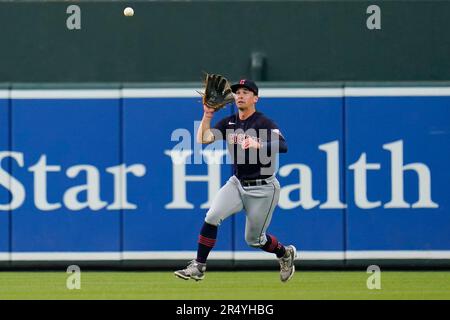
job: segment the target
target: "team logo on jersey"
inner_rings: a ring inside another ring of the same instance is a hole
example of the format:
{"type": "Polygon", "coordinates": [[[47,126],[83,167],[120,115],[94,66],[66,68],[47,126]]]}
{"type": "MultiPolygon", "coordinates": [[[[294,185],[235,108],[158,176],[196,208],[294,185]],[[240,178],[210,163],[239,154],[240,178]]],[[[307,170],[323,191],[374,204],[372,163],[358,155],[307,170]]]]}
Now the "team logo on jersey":
{"type": "Polygon", "coordinates": [[[261,139],[255,136],[253,136],[243,133],[230,133],[228,136],[228,143],[231,144],[237,144],[241,145],[244,141],[246,139],[251,138],[259,143],[261,143],[261,139]]]}

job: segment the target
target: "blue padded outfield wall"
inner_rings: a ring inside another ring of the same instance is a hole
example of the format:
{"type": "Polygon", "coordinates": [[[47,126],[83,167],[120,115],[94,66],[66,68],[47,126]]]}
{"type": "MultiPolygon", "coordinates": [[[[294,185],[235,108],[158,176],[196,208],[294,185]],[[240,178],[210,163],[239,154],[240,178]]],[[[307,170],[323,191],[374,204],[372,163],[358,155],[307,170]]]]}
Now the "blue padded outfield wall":
{"type": "MultiPolygon", "coordinates": [[[[195,143],[195,132],[202,115],[200,99],[194,88],[65,89],[1,89],[0,97],[0,265],[12,266],[25,262],[33,262],[39,265],[73,261],[125,266],[136,264],[165,266],[195,257],[198,233],[209,205],[215,194],[230,176],[231,168],[222,142],[205,147],[195,143]]],[[[366,87],[262,88],[258,109],[276,121],[288,142],[289,153],[280,155],[277,176],[282,186],[280,201],[268,231],[285,244],[295,244],[300,252],[299,265],[323,264],[349,266],[372,262],[394,261],[398,265],[450,263],[450,87],[366,87]]],[[[255,265],[277,263],[272,255],[250,247],[244,241],[245,214],[239,213],[220,225],[218,240],[210,261],[224,265],[255,265]]],[[[231,105],[216,115],[216,120],[235,111],[231,105]]]]}

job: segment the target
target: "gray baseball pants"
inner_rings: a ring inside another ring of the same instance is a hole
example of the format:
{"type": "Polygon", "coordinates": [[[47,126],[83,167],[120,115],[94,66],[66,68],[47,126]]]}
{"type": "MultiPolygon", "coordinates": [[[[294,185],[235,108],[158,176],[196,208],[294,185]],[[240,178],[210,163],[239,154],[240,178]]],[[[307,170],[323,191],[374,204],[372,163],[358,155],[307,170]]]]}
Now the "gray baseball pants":
{"type": "Polygon", "coordinates": [[[273,176],[265,179],[268,183],[266,185],[243,187],[236,176],[232,176],[216,195],[206,216],[205,221],[209,224],[217,226],[224,220],[230,216],[244,209],[246,216],[245,239],[248,245],[257,248],[263,247],[267,240],[266,231],[271,221],[273,212],[279,201],[280,185],[277,179],[273,176]]]}

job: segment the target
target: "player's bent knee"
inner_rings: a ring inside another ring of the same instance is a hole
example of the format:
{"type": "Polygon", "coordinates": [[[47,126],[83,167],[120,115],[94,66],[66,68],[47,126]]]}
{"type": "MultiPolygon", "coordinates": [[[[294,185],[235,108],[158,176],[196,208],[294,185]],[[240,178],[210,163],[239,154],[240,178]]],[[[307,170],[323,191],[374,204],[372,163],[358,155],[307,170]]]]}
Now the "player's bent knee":
{"type": "Polygon", "coordinates": [[[222,220],[220,218],[213,215],[211,215],[207,214],[205,218],[205,222],[212,225],[217,226],[219,226],[222,220]]]}
{"type": "Polygon", "coordinates": [[[258,248],[260,248],[264,246],[264,242],[263,244],[259,239],[246,239],[246,243],[251,247],[258,248]]]}
{"type": "Polygon", "coordinates": [[[245,235],[245,237],[246,243],[250,246],[256,248],[262,248],[265,244],[267,242],[267,238],[265,234],[260,234],[259,238],[257,235],[253,235],[250,233],[249,233],[245,235]]]}

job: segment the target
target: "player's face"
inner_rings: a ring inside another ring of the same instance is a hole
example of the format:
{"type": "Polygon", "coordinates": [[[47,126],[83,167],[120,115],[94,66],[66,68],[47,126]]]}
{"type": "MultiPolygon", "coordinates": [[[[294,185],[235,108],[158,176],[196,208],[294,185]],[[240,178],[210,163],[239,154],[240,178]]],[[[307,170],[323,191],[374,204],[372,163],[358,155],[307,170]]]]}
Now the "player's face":
{"type": "Polygon", "coordinates": [[[258,100],[258,96],[257,96],[250,90],[244,87],[242,87],[237,90],[235,94],[235,102],[239,110],[244,110],[255,105],[258,100]]]}

